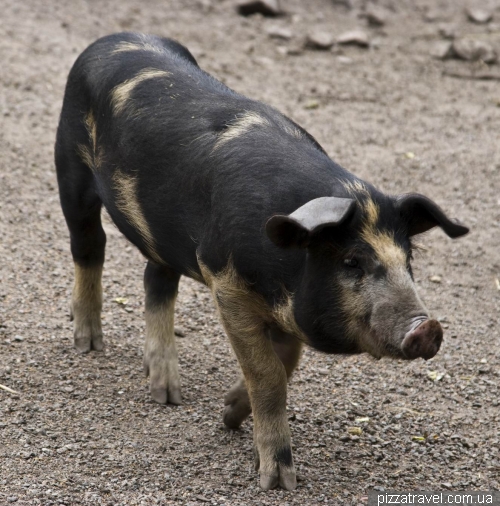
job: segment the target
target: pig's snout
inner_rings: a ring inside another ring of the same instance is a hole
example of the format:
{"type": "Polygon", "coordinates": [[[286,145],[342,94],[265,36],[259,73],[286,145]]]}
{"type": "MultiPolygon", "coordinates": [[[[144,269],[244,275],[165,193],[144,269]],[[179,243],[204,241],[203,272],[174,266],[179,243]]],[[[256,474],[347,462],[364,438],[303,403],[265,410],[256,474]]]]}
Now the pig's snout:
{"type": "Polygon", "coordinates": [[[402,343],[402,350],[406,358],[412,360],[420,357],[428,360],[436,355],[440,347],[443,337],[443,331],[440,324],[437,320],[431,319],[433,320],[426,320],[415,328],[408,332],[405,336],[402,343]]]}

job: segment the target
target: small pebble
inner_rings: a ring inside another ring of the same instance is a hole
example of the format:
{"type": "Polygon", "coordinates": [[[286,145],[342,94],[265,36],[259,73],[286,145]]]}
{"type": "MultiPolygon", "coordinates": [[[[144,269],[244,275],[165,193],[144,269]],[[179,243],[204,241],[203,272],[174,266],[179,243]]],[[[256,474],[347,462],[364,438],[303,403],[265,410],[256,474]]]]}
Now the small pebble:
{"type": "Polygon", "coordinates": [[[246,16],[254,14],[261,14],[265,16],[277,16],[282,14],[281,6],[278,0],[241,0],[237,5],[237,9],[239,14],[246,16]]]}
{"type": "Polygon", "coordinates": [[[321,50],[326,50],[330,48],[334,44],[334,40],[332,36],[325,32],[316,31],[307,35],[305,43],[305,47],[307,48],[321,50]]]}
{"type": "Polygon", "coordinates": [[[337,43],[343,45],[356,45],[364,48],[369,47],[369,40],[368,36],[364,31],[360,30],[354,30],[345,32],[337,38],[337,43]]]}
{"type": "Polygon", "coordinates": [[[477,24],[483,24],[487,23],[492,20],[493,16],[492,12],[487,10],[475,8],[466,8],[466,14],[469,20],[477,24]]]}

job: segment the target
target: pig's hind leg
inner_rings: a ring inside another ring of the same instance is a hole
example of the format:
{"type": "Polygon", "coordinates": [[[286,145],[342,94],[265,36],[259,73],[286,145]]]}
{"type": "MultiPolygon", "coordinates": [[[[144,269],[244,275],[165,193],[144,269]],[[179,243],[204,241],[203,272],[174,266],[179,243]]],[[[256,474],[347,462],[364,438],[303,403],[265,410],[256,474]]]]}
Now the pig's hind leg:
{"type": "Polygon", "coordinates": [[[144,275],[144,283],[146,294],[145,314],[146,322],[146,337],[144,353],[144,367],[146,375],[150,375],[150,388],[152,399],[161,404],[169,403],[177,405],[181,403],[180,379],[178,369],[178,359],[174,329],[174,309],[180,275],[166,266],[160,266],[150,261],[147,265],[144,275]]]}
{"type": "MultiPolygon", "coordinates": [[[[242,376],[225,396],[224,401],[225,406],[223,416],[224,423],[228,428],[235,429],[239,428],[242,422],[248,417],[251,412],[251,408],[250,401],[245,382],[242,376]]],[[[285,368],[288,381],[299,362],[302,349],[302,343],[293,336],[282,331],[276,327],[272,327],[269,331],[275,353],[278,355],[285,368]]]]}
{"type": "Polygon", "coordinates": [[[71,252],[74,260],[75,278],[70,309],[71,317],[74,321],[74,345],[82,353],[92,350],[103,350],[103,339],[101,323],[102,295],[101,281],[105,252],[106,237],[101,222],[101,200],[97,193],[92,168],[91,155],[84,157],[79,156],[77,146],[84,146],[88,139],[88,133],[82,122],[72,129],[61,121],[56,144],[55,158],[62,209],[70,232],[71,252]]]}

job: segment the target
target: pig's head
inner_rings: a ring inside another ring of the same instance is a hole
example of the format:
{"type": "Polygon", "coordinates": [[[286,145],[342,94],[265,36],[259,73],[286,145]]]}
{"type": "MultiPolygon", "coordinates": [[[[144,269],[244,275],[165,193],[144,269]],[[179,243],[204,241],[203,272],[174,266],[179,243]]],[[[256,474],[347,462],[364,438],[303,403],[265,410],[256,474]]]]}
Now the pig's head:
{"type": "Polygon", "coordinates": [[[266,230],[268,237],[280,248],[306,248],[306,260],[299,287],[294,295],[294,318],[313,347],[325,352],[336,353],[352,353],[367,352],[376,357],[388,356],[405,359],[432,358],[440,348],[443,332],[438,321],[431,319],[416,291],[411,268],[412,250],[412,237],[438,225],[449,237],[456,238],[467,233],[468,229],[456,221],[451,221],[434,202],[421,194],[408,194],[395,197],[389,197],[359,182],[344,185],[348,191],[344,197],[324,197],[312,200],[289,215],[275,215],[268,220],[266,230]]]}

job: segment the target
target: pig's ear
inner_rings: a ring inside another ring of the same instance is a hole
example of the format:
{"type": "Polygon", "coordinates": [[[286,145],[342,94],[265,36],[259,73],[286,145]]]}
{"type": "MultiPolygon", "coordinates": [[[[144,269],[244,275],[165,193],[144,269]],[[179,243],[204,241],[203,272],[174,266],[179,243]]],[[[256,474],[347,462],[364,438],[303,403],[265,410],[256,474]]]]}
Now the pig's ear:
{"type": "Polygon", "coordinates": [[[428,198],[420,194],[413,193],[399,196],[396,200],[396,204],[400,211],[402,216],[408,224],[409,234],[411,236],[425,232],[438,225],[450,238],[456,238],[464,235],[468,233],[469,229],[458,221],[448,218],[442,209],[438,205],[428,198]]]}
{"type": "Polygon", "coordinates": [[[353,214],[355,207],[355,201],[352,199],[332,197],[322,197],[310,201],[289,215],[274,215],[266,222],[266,233],[270,240],[276,245],[283,248],[304,248],[308,246],[314,234],[326,227],[338,226],[353,214]]]}

